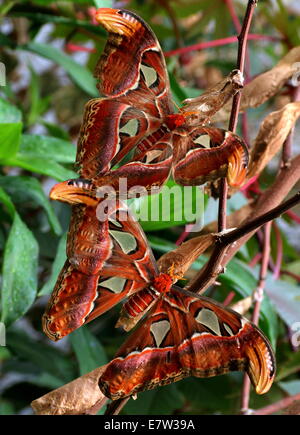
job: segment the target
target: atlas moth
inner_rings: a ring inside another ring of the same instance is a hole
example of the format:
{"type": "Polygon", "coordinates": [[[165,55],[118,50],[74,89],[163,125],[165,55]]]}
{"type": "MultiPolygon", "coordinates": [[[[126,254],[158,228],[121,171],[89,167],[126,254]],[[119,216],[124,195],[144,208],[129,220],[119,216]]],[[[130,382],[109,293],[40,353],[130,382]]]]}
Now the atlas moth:
{"type": "Polygon", "coordinates": [[[125,397],[150,388],[179,380],[187,376],[208,377],[234,370],[244,370],[248,372],[257,392],[261,394],[269,389],[274,378],[275,362],[269,341],[256,326],[236,313],[203,296],[183,294],[181,289],[174,285],[177,278],[170,273],[159,273],[151,250],[141,229],[119,201],[106,220],[99,220],[95,209],[102,203],[95,193],[104,185],[112,186],[118,194],[118,180],[126,176],[130,188],[142,182],[148,190],[161,187],[172,170],[174,179],[182,185],[195,185],[226,176],[230,185],[240,185],[245,177],[248,159],[247,147],[239,137],[230,132],[203,125],[243,85],[239,71],[234,71],[221,83],[197,99],[188,101],[178,114],[174,113],[164,58],[155,35],[141,19],[131,12],[111,9],[99,9],[96,18],[109,32],[109,38],[95,74],[101,79],[98,88],[105,98],[92,100],[87,104],[79,138],[77,157],[80,179],[57,184],[51,192],[51,198],[74,204],[67,244],[67,260],[61,272],[43,318],[44,331],[52,339],[57,340],[110,309],[125,298],[118,325],[129,331],[145,314],[146,317],[125,343],[101,376],[99,384],[104,394],[113,399],[125,397]],[[203,148],[200,138],[205,135],[209,137],[212,148],[203,148]]]}
{"type": "Polygon", "coordinates": [[[243,85],[243,76],[239,70],[234,70],[222,81],[206,91],[199,97],[185,100],[182,108],[175,114],[165,60],[159,43],[151,28],[139,17],[130,11],[102,8],[96,12],[96,19],[108,32],[108,40],[95,70],[95,77],[99,80],[97,87],[103,97],[90,100],[86,105],[78,142],[76,162],[80,180],[70,180],[57,184],[52,190],[50,198],[72,203],[86,202],[90,196],[99,196],[104,186],[110,186],[117,196],[120,192],[120,179],[126,179],[128,191],[135,195],[134,186],[143,186],[146,192],[156,193],[161,188],[171,174],[176,182],[185,186],[199,185],[225,176],[231,186],[240,186],[245,179],[248,162],[248,149],[243,139],[231,132],[206,125],[210,119],[243,85]]]}
{"type": "Polygon", "coordinates": [[[248,372],[258,394],[266,393],[273,382],[275,371],[275,360],[270,343],[258,327],[235,312],[208,298],[188,292],[175,285],[177,277],[170,273],[159,273],[152,251],[140,226],[123,203],[119,201],[116,206],[112,206],[107,219],[101,223],[92,206],[75,206],[80,216],[77,224],[80,231],[73,237],[69,237],[68,258],[58,280],[43,318],[44,332],[53,340],[59,339],[102,314],[126,298],[117,325],[128,331],[141,321],[106,368],[99,381],[100,388],[107,397],[117,399],[179,380],[188,376],[209,377],[237,370],[248,372]],[[97,234],[97,244],[93,239],[97,234]]]}

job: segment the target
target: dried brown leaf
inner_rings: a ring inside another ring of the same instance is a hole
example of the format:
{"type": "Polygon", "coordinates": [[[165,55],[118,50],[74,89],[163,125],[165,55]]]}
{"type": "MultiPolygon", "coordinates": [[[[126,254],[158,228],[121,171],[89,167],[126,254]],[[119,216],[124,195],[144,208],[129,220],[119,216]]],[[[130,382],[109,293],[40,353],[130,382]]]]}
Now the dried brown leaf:
{"type": "MultiPolygon", "coordinates": [[[[260,106],[262,104],[278,93],[285,83],[290,79],[298,72],[300,59],[300,45],[290,50],[279,62],[275,67],[268,71],[259,75],[244,87],[242,93],[240,109],[241,112],[248,108],[252,108],[260,106]]],[[[231,109],[231,103],[227,103],[213,118],[212,122],[224,121],[224,120],[228,119],[231,109]]]]}
{"type": "Polygon", "coordinates": [[[248,180],[256,175],[260,174],[269,162],[277,153],[281,148],[287,137],[300,115],[300,102],[294,102],[288,104],[279,110],[271,113],[265,118],[260,127],[259,132],[255,140],[253,148],[251,152],[249,168],[247,176],[248,180]]]}
{"type": "Polygon", "coordinates": [[[249,296],[243,299],[242,299],[235,303],[230,305],[230,308],[235,311],[242,315],[244,315],[248,312],[252,305],[252,298],[253,297],[249,296]]]}
{"type": "Polygon", "coordinates": [[[98,368],[51,392],[35,400],[30,404],[36,414],[43,415],[74,415],[89,414],[93,413],[93,408],[100,409],[101,406],[96,407],[103,402],[103,406],[107,399],[101,392],[98,386],[99,378],[105,369],[106,365],[98,368]]]}
{"type": "Polygon", "coordinates": [[[189,268],[194,261],[214,243],[215,237],[211,234],[199,236],[185,242],[176,249],[165,254],[160,258],[158,262],[159,268],[161,272],[166,273],[172,268],[172,274],[177,275],[183,277],[185,273],[189,268]]]}

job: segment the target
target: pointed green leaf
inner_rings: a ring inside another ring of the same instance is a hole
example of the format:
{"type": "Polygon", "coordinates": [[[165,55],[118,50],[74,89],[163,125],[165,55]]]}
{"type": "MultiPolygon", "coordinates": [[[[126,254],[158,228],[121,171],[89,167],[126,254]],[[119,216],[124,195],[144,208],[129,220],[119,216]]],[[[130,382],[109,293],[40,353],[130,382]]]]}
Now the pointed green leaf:
{"type": "Polygon", "coordinates": [[[38,180],[35,178],[27,176],[0,176],[0,187],[4,188],[6,192],[10,195],[16,204],[24,204],[24,201],[31,201],[35,204],[42,207],[45,211],[48,217],[49,223],[55,234],[60,235],[61,233],[61,227],[59,222],[50,203],[43,190],[38,180]]]}
{"type": "Polygon", "coordinates": [[[107,363],[107,359],[106,354],[102,346],[95,336],[89,331],[88,326],[83,326],[70,334],[69,337],[73,349],[76,355],[77,360],[79,364],[80,371],[80,375],[83,375],[107,363]]]}
{"type": "Polygon", "coordinates": [[[22,122],[16,123],[0,123],[0,159],[11,158],[15,156],[19,148],[21,138],[22,126],[22,122]]]}
{"type": "Polygon", "coordinates": [[[47,282],[45,284],[39,292],[38,295],[40,296],[44,295],[49,294],[51,293],[56,283],[59,274],[65,262],[66,258],[66,245],[67,233],[65,233],[61,238],[59,243],[58,246],[55,259],[52,266],[51,275],[47,282]]]}
{"type": "Polygon", "coordinates": [[[19,153],[23,156],[36,158],[48,158],[54,161],[61,163],[74,163],[76,156],[76,147],[70,142],[59,138],[40,135],[36,135],[24,134],[21,141],[19,153]]]}
{"type": "Polygon", "coordinates": [[[2,291],[1,296],[1,320],[7,325],[12,323],[26,313],[34,301],[37,290],[37,269],[38,245],[32,233],[21,219],[16,212],[13,223],[7,240],[4,253],[3,266],[2,291]]]}
{"type": "Polygon", "coordinates": [[[53,160],[46,159],[42,157],[32,157],[20,154],[19,153],[16,157],[3,160],[2,164],[9,166],[18,167],[25,169],[29,171],[39,173],[53,178],[58,181],[64,181],[71,178],[77,178],[78,174],[75,172],[64,167],[58,163],[53,160]]]}
{"type": "Polygon", "coordinates": [[[94,97],[98,97],[98,93],[96,87],[96,81],[93,77],[92,73],[88,69],[74,61],[72,58],[57,48],[49,44],[45,44],[33,42],[30,42],[19,47],[20,48],[29,51],[46,58],[49,59],[63,67],[77,85],[88,94],[94,97]]]}

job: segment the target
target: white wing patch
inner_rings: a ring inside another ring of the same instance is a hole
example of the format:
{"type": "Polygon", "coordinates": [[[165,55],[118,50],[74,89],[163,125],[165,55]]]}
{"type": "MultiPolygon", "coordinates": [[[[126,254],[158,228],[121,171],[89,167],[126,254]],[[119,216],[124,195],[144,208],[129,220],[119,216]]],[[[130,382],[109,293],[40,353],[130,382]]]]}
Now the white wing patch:
{"type": "Polygon", "coordinates": [[[100,283],[100,286],[103,287],[110,289],[113,292],[117,294],[123,291],[124,287],[125,284],[127,280],[124,278],[116,277],[112,277],[107,280],[100,283]]]}
{"type": "Polygon", "coordinates": [[[137,119],[131,119],[121,128],[119,130],[120,133],[124,133],[130,135],[128,136],[133,137],[137,135],[139,128],[139,123],[137,119]]]}
{"type": "Polygon", "coordinates": [[[223,325],[225,329],[229,334],[229,335],[233,336],[234,334],[232,330],[228,324],[224,323],[223,324],[223,325]]]}
{"type": "Polygon", "coordinates": [[[125,254],[128,254],[133,251],[137,248],[137,243],[136,239],[132,234],[125,232],[113,230],[109,230],[110,235],[114,238],[121,247],[121,248],[125,254]]]}
{"type": "Polygon", "coordinates": [[[146,66],[147,65],[141,64],[141,71],[142,71],[145,78],[146,84],[149,87],[154,84],[157,80],[157,73],[154,68],[146,66]]]}
{"type": "Polygon", "coordinates": [[[210,148],[210,136],[205,134],[201,135],[200,135],[195,139],[193,139],[193,142],[197,144],[199,144],[205,147],[206,148],[210,148]]]}
{"type": "Polygon", "coordinates": [[[116,226],[122,228],[122,227],[121,223],[111,217],[109,217],[108,220],[116,226]]]}
{"type": "Polygon", "coordinates": [[[218,318],[216,314],[211,310],[206,308],[203,308],[198,314],[195,319],[198,322],[206,326],[213,331],[216,335],[220,336],[222,335],[220,329],[218,318]]]}
{"type": "Polygon", "coordinates": [[[150,330],[153,335],[157,347],[160,347],[160,345],[166,336],[170,329],[170,325],[169,321],[165,320],[161,320],[161,321],[156,322],[151,325],[150,330]]]}

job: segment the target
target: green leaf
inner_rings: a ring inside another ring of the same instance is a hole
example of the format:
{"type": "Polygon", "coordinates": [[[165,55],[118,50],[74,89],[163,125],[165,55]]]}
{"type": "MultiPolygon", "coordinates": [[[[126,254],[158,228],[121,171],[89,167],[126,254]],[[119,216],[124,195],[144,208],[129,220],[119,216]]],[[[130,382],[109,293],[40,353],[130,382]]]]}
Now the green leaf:
{"type": "Polygon", "coordinates": [[[22,221],[17,213],[15,213],[13,224],[7,240],[4,253],[3,266],[2,292],[1,303],[1,320],[7,325],[9,325],[26,313],[34,301],[37,289],[37,269],[38,245],[32,233],[22,221]]]}
{"type": "MultiPolygon", "coordinates": [[[[23,10],[21,11],[12,11],[9,15],[19,17],[17,16],[25,17],[35,22],[43,23],[47,24],[51,23],[59,25],[68,26],[87,30],[92,33],[105,37],[107,35],[104,29],[100,26],[91,24],[89,21],[80,20],[69,17],[58,15],[54,15],[41,13],[36,11],[32,12],[23,10]]],[[[6,45],[10,47],[14,48],[14,41],[6,37],[6,35],[0,34],[0,41],[1,45],[6,45]]],[[[80,3],[87,3],[91,5],[91,0],[81,0],[80,3]]],[[[54,2],[51,0],[49,0],[49,4],[54,2]]],[[[41,0],[41,3],[44,4],[44,0],[41,0]]]]}
{"type": "Polygon", "coordinates": [[[64,140],[65,141],[69,141],[70,137],[69,133],[60,126],[56,124],[51,123],[44,120],[40,120],[40,121],[47,130],[50,136],[60,139],[64,140]]]}
{"type": "Polygon", "coordinates": [[[79,364],[80,374],[81,376],[95,369],[96,368],[106,364],[108,362],[105,351],[101,344],[93,334],[89,330],[87,326],[83,326],[70,334],[69,337],[72,347],[76,355],[77,360],[79,364]]]}
{"type": "Polygon", "coordinates": [[[37,205],[42,207],[45,211],[48,217],[49,223],[55,234],[60,235],[62,230],[59,222],[50,203],[43,190],[38,180],[35,178],[27,176],[0,176],[0,186],[4,188],[7,192],[13,199],[15,203],[24,205],[24,202],[32,201],[37,205]]]}
{"type": "Polygon", "coordinates": [[[291,328],[300,320],[299,314],[300,312],[300,297],[299,286],[291,284],[285,281],[278,279],[275,280],[273,277],[268,277],[266,284],[266,291],[276,308],[279,315],[286,324],[291,328]]]}
{"type": "Polygon", "coordinates": [[[280,381],[279,386],[284,390],[290,395],[295,395],[300,393],[300,380],[293,380],[295,381],[281,382],[280,381]]]}
{"type": "Polygon", "coordinates": [[[0,159],[11,158],[15,156],[19,148],[21,138],[22,126],[21,121],[16,123],[0,123],[0,159]]]}
{"type": "Polygon", "coordinates": [[[151,391],[147,391],[139,394],[136,400],[130,400],[126,405],[124,409],[124,413],[128,415],[138,415],[142,414],[159,415],[170,415],[174,409],[180,409],[184,404],[184,397],[178,388],[178,384],[171,384],[151,391]]]}
{"type": "Polygon", "coordinates": [[[113,0],[93,0],[94,4],[97,8],[113,8],[113,2],[114,4],[113,0]]]}
{"type": "Polygon", "coordinates": [[[66,245],[67,233],[65,233],[61,238],[59,242],[57,250],[55,259],[53,263],[50,277],[39,292],[38,295],[40,296],[44,295],[48,294],[47,295],[51,293],[56,283],[59,274],[66,260],[66,245]]]}
{"type": "Polygon", "coordinates": [[[28,91],[29,91],[29,96],[30,104],[28,113],[26,115],[28,127],[36,123],[40,115],[42,115],[47,109],[49,105],[50,100],[50,96],[42,97],[41,95],[39,75],[35,71],[31,66],[29,67],[31,74],[30,83],[28,91]]]}
{"type": "Polygon", "coordinates": [[[44,344],[37,340],[30,337],[18,328],[12,328],[7,333],[7,346],[11,352],[18,356],[22,360],[29,361],[35,364],[39,369],[61,381],[61,385],[71,381],[76,375],[75,368],[73,362],[58,349],[52,346],[44,344]]]}
{"type": "Polygon", "coordinates": [[[88,94],[94,97],[99,96],[96,88],[96,81],[93,77],[91,72],[83,66],[74,61],[71,57],[67,55],[60,50],[51,45],[33,42],[29,42],[29,43],[19,46],[19,48],[32,52],[53,61],[65,69],[65,70],[70,76],[73,81],[83,90],[88,94]]]}
{"type": "MultiPolygon", "coordinates": [[[[253,270],[244,263],[234,258],[227,265],[225,274],[220,275],[218,279],[226,285],[234,288],[243,298],[251,295],[257,286],[258,280],[258,269],[253,270]]],[[[274,306],[271,302],[267,291],[266,290],[261,307],[261,325],[260,325],[269,338],[273,347],[275,348],[278,334],[278,321],[276,311],[274,306]]]]}
{"type": "Polygon", "coordinates": [[[0,97],[0,123],[18,123],[22,121],[22,114],[20,110],[15,106],[10,103],[4,99],[0,97]]]}
{"type": "Polygon", "coordinates": [[[76,147],[72,143],[65,140],[54,137],[45,136],[41,135],[34,135],[24,134],[21,141],[19,153],[23,156],[37,158],[48,158],[54,161],[61,163],[74,163],[76,158],[76,147]]]}
{"type": "Polygon", "coordinates": [[[6,207],[9,214],[12,218],[14,218],[15,212],[15,207],[13,203],[10,198],[2,187],[0,187],[0,202],[2,202],[6,207]]]}
{"type": "Polygon", "coordinates": [[[202,190],[194,186],[183,187],[178,185],[170,179],[159,194],[145,196],[138,198],[131,202],[130,206],[145,231],[154,231],[194,222],[195,220],[199,221],[199,225],[202,226],[202,221],[204,210],[204,196],[202,190]]]}
{"type": "Polygon", "coordinates": [[[29,171],[39,173],[53,178],[59,181],[64,181],[67,179],[76,178],[79,176],[75,172],[65,168],[61,165],[53,160],[45,159],[41,157],[31,157],[26,155],[18,154],[16,157],[8,159],[3,160],[2,164],[9,166],[18,167],[25,169],[29,171]]]}
{"type": "Polygon", "coordinates": [[[5,400],[0,399],[0,415],[16,415],[16,411],[14,406],[13,403],[5,400]]]}
{"type": "Polygon", "coordinates": [[[292,374],[299,372],[300,368],[300,352],[290,352],[288,356],[284,359],[286,360],[280,364],[277,370],[276,379],[276,381],[279,381],[283,379],[292,374]]]}
{"type": "Polygon", "coordinates": [[[197,410],[197,413],[201,414],[205,413],[229,413],[234,407],[237,399],[234,395],[234,393],[241,384],[237,382],[242,379],[239,373],[230,373],[225,376],[219,376],[206,379],[202,379],[191,377],[188,378],[179,383],[179,391],[184,394],[185,398],[193,409],[197,410]]]}

